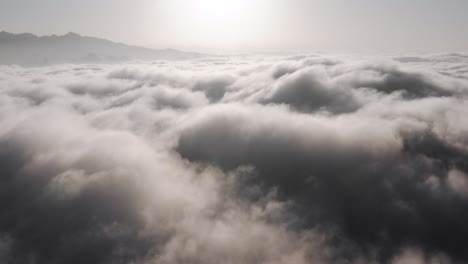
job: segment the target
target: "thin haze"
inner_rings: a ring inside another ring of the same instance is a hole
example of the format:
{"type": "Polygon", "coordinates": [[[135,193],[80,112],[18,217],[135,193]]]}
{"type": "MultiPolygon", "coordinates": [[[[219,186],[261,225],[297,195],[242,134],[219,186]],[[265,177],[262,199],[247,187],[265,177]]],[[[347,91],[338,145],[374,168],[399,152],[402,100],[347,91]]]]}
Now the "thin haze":
{"type": "Polygon", "coordinates": [[[0,0],[0,29],[16,33],[29,32],[41,35],[62,34],[71,31],[86,35],[102,37],[122,42],[158,48],[178,48],[201,51],[242,51],[299,50],[333,52],[389,52],[393,53],[406,52],[457,52],[466,51],[468,46],[468,35],[466,31],[468,23],[468,2],[464,0],[450,0],[446,1],[432,0],[385,0],[381,1],[365,0],[346,1],[342,0],[241,0],[234,1],[220,0],[87,0],[77,1],[48,0],[0,0]]]}

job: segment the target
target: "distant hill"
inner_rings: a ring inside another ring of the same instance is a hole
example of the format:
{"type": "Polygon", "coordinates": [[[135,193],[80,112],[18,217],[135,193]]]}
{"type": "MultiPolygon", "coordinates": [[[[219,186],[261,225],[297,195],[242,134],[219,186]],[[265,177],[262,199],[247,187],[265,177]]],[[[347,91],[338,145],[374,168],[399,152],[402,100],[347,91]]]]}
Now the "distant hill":
{"type": "Polygon", "coordinates": [[[195,58],[202,57],[202,54],[186,52],[170,49],[159,50],[127,45],[99,38],[82,36],[75,33],[70,33],[60,36],[55,35],[49,36],[38,36],[29,33],[15,34],[2,31],[0,34],[0,64],[15,64],[23,66],[36,66],[61,63],[115,63],[133,60],[157,60],[161,59],[172,60],[190,59],[195,58]]]}

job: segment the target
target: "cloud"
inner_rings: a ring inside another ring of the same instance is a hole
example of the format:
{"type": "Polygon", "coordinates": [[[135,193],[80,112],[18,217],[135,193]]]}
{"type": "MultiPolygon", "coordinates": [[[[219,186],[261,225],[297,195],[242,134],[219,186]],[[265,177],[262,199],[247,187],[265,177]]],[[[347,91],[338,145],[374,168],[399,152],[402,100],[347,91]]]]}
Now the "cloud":
{"type": "Polygon", "coordinates": [[[350,112],[354,111],[359,108],[360,104],[355,96],[351,91],[339,86],[335,86],[327,74],[320,69],[309,68],[305,68],[292,73],[282,78],[275,84],[265,97],[259,100],[264,103],[286,104],[305,112],[312,112],[322,110],[335,113],[350,112]]]}
{"type": "Polygon", "coordinates": [[[7,263],[288,263],[461,263],[468,261],[464,247],[468,242],[467,220],[468,124],[464,117],[468,104],[468,83],[460,72],[466,60],[461,55],[431,56],[433,57],[371,58],[305,56],[285,58],[222,58],[177,62],[106,65],[58,65],[40,68],[0,67],[0,260],[7,263]]]}
{"type": "Polygon", "coordinates": [[[288,232],[284,226],[269,224],[260,218],[267,217],[268,212],[254,204],[248,204],[248,210],[229,200],[229,194],[221,191],[230,187],[223,183],[218,171],[207,168],[194,168],[168,153],[157,152],[145,141],[128,132],[97,130],[88,126],[84,120],[73,114],[59,114],[47,109],[31,116],[19,123],[3,137],[9,139],[1,141],[2,197],[2,214],[0,229],[12,242],[6,260],[21,263],[31,258],[40,263],[55,262],[90,263],[159,261],[163,263],[180,263],[192,259],[196,263],[215,263],[222,258],[228,263],[264,261],[275,263],[285,263],[292,258],[305,264],[306,249],[300,242],[309,240],[308,236],[288,232]],[[246,235],[238,237],[239,232],[246,235]]]}

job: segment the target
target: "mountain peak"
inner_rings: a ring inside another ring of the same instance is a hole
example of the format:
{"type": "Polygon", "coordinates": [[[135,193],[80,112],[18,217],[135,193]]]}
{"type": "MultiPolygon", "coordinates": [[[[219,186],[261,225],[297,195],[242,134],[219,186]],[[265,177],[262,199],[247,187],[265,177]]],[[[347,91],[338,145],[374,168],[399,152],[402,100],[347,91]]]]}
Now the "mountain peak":
{"type": "Polygon", "coordinates": [[[63,36],[66,37],[80,37],[82,36],[78,34],[73,32],[68,32],[68,33],[63,36]]]}

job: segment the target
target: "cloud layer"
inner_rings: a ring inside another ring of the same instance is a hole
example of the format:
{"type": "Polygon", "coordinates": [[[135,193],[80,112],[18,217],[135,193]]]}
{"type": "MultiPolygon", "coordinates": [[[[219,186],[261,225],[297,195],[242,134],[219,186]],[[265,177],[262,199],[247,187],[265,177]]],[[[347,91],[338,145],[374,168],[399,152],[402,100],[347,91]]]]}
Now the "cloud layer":
{"type": "Polygon", "coordinates": [[[258,263],[411,263],[465,263],[468,259],[465,247],[468,243],[468,122],[465,117],[468,106],[468,60],[459,53],[427,57],[371,58],[318,56],[217,58],[178,62],[162,62],[113,65],[61,65],[29,69],[0,65],[0,261],[7,263],[258,263]]]}

